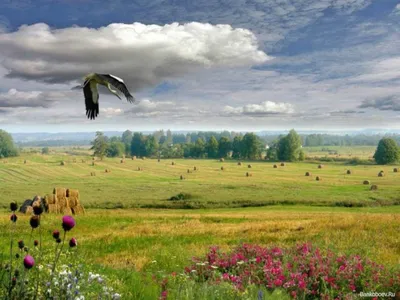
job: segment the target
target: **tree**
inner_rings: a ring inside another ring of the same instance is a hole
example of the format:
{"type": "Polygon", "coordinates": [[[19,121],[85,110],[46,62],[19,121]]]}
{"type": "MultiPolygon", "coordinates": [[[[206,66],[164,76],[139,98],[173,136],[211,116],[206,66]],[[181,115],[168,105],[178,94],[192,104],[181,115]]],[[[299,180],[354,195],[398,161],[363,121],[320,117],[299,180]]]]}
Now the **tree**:
{"type": "Polygon", "coordinates": [[[243,138],[242,143],[242,153],[241,153],[244,158],[252,159],[256,159],[260,157],[261,151],[261,142],[258,137],[253,133],[246,133],[243,138]]]}
{"type": "Polygon", "coordinates": [[[242,136],[238,135],[236,136],[235,136],[232,144],[232,148],[233,154],[232,152],[232,157],[237,159],[242,157],[242,136]]]}
{"type": "Polygon", "coordinates": [[[193,149],[193,156],[198,157],[204,157],[205,155],[205,143],[203,139],[202,138],[198,138],[196,141],[196,142],[193,149]]]}
{"type": "Polygon", "coordinates": [[[125,145],[123,142],[117,141],[112,141],[114,142],[110,142],[107,148],[106,155],[109,157],[120,157],[124,155],[125,153],[125,145]]]}
{"type": "Polygon", "coordinates": [[[218,146],[219,144],[218,151],[218,155],[220,158],[224,158],[228,156],[228,154],[232,149],[232,144],[228,137],[223,136],[219,139],[218,146]]]}
{"type": "Polygon", "coordinates": [[[11,135],[5,131],[0,129],[0,157],[9,157],[16,156],[18,155],[18,151],[14,143],[13,139],[11,135]]]}
{"type": "Polygon", "coordinates": [[[93,146],[92,146],[91,150],[94,150],[94,156],[100,157],[101,161],[106,154],[106,153],[108,146],[108,139],[102,132],[98,131],[96,134],[95,140],[92,143],[93,146]]]}
{"type": "Polygon", "coordinates": [[[167,132],[166,141],[164,141],[168,144],[166,145],[171,145],[173,142],[172,132],[168,129],[167,132]]]}
{"type": "Polygon", "coordinates": [[[218,142],[214,136],[211,136],[207,143],[206,147],[206,151],[209,158],[217,158],[218,154],[218,142]]]}
{"type": "Polygon", "coordinates": [[[145,143],[145,139],[142,133],[135,132],[133,135],[131,143],[131,155],[140,156],[145,156],[146,154],[145,143]]]}
{"type": "Polygon", "coordinates": [[[374,156],[373,156],[377,164],[389,164],[397,162],[400,158],[400,151],[398,146],[394,140],[390,138],[382,138],[379,142],[375,153],[374,156]]]}
{"type": "Polygon", "coordinates": [[[301,139],[300,137],[294,129],[290,130],[289,134],[279,140],[277,150],[278,159],[282,161],[295,161],[299,159],[299,153],[301,146],[301,139]]]}
{"type": "Polygon", "coordinates": [[[304,161],[305,159],[305,154],[303,150],[301,150],[300,149],[299,154],[298,160],[300,161],[304,161]]]}
{"type": "Polygon", "coordinates": [[[147,137],[145,144],[146,156],[152,156],[157,155],[159,149],[159,145],[157,140],[155,136],[154,135],[147,137]]]}
{"type": "Polygon", "coordinates": [[[122,135],[121,140],[124,144],[125,146],[125,154],[129,155],[130,152],[130,148],[132,140],[133,134],[130,130],[125,130],[122,135]]]}
{"type": "Polygon", "coordinates": [[[50,150],[49,151],[49,147],[44,147],[41,149],[41,153],[44,154],[49,154],[50,150]]]}

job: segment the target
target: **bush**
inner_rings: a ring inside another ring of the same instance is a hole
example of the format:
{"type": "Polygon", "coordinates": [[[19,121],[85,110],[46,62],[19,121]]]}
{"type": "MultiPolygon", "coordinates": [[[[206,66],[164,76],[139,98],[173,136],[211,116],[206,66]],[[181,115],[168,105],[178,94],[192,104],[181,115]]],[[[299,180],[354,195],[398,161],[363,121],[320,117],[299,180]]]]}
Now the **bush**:
{"type": "Polygon", "coordinates": [[[188,193],[182,193],[182,192],[178,194],[169,198],[169,200],[174,201],[183,200],[187,200],[192,198],[192,195],[188,193]]]}
{"type": "Polygon", "coordinates": [[[349,295],[354,295],[363,291],[386,292],[395,293],[400,290],[400,270],[387,270],[383,266],[357,255],[339,255],[329,250],[325,252],[307,243],[290,248],[281,248],[275,247],[269,248],[248,244],[243,244],[229,253],[222,253],[217,246],[212,246],[204,258],[193,258],[193,264],[185,268],[185,272],[190,279],[196,282],[218,285],[230,284],[245,295],[251,286],[266,287],[268,292],[283,290],[294,299],[342,299],[349,295]]]}

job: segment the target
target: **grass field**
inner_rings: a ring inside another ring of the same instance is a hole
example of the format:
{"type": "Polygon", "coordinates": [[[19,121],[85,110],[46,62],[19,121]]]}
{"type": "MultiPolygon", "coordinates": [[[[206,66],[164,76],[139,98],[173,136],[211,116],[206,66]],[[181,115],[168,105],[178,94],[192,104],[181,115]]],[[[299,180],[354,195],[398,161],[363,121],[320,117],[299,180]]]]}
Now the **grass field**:
{"type": "MultiPolygon", "coordinates": [[[[1,253],[6,255],[8,247],[8,232],[9,214],[5,208],[13,199],[19,203],[38,194],[51,193],[54,186],[79,189],[82,203],[87,209],[87,215],[76,216],[77,225],[72,234],[79,240],[79,251],[96,269],[106,274],[115,276],[122,281],[121,292],[129,299],[155,299],[151,291],[158,292],[156,284],[147,280],[153,274],[168,274],[172,272],[182,272],[184,267],[190,264],[191,257],[204,255],[211,245],[219,245],[223,249],[229,249],[243,242],[253,243],[268,246],[289,246],[308,241],[323,249],[345,254],[359,254],[391,268],[400,266],[400,205],[389,205],[400,201],[400,173],[393,173],[393,166],[377,166],[373,165],[351,166],[340,163],[326,163],[321,170],[316,163],[288,163],[283,167],[273,168],[274,162],[242,162],[242,166],[238,166],[236,161],[190,160],[167,160],[158,161],[154,159],[134,160],[106,159],[91,165],[91,157],[65,155],[60,152],[52,155],[29,155],[0,161],[0,187],[2,191],[0,221],[1,253]],[[176,201],[166,199],[181,192],[192,195],[192,199],[176,201]],[[363,179],[378,185],[378,190],[372,192],[369,185],[362,185],[363,179]],[[198,209],[162,209],[175,207],[202,208],[198,209]],[[386,172],[384,177],[376,176],[382,168],[386,172]],[[309,178],[303,175],[308,171],[313,174],[309,178]],[[245,172],[251,172],[253,177],[246,177],[245,172]],[[316,181],[315,176],[320,176],[323,181],[316,181]],[[353,170],[351,175],[346,174],[347,169],[353,170]],[[67,163],[63,166],[59,165],[62,160],[67,163]],[[97,176],[89,176],[94,170],[97,176]],[[192,171],[195,165],[199,171],[192,171]],[[105,173],[106,167],[112,173],[105,173]],[[139,166],[144,171],[136,171],[139,166]]],[[[51,232],[60,222],[60,215],[45,215],[42,224],[45,229],[44,243],[52,243],[51,232]]],[[[20,215],[16,235],[18,239],[28,239],[31,230],[27,227],[29,217],[20,215]]]]}
{"type": "Polygon", "coordinates": [[[323,168],[319,169],[317,163],[289,163],[282,167],[274,168],[272,162],[242,162],[242,166],[238,166],[236,161],[228,161],[184,159],[174,160],[175,165],[171,165],[172,159],[166,159],[159,162],[155,159],[137,160],[126,159],[122,164],[119,158],[96,161],[94,167],[90,156],[73,156],[60,153],[53,155],[33,155],[0,161],[0,184],[3,194],[0,205],[6,206],[10,199],[20,201],[38,195],[50,194],[55,186],[79,189],[85,206],[96,208],[133,208],[137,207],[158,208],[193,208],[240,207],[279,204],[293,204],[343,206],[375,206],[396,204],[400,203],[400,173],[393,173],[393,166],[362,165],[358,166],[347,165],[343,163],[325,163],[323,168]],[[181,192],[191,194],[191,199],[187,201],[168,201],[169,198],[181,192]],[[378,190],[370,192],[370,186],[361,184],[365,180],[370,180],[372,184],[378,185],[378,190]],[[385,177],[377,177],[380,170],[385,170],[385,177]],[[311,172],[312,176],[306,177],[305,172],[311,172]],[[60,161],[65,161],[67,165],[61,166],[60,161]],[[352,171],[351,175],[346,174],[347,169],[352,171]],[[252,176],[246,177],[246,172],[250,172],[252,176]],[[109,169],[112,173],[105,173],[105,169],[109,169]],[[316,181],[316,176],[320,177],[322,181],[316,181]],[[144,171],[137,171],[140,166],[144,171]],[[186,179],[180,180],[181,174],[186,179]],[[89,175],[94,171],[96,176],[89,175]],[[251,169],[246,166],[251,163],[251,169]],[[198,170],[194,172],[194,165],[198,170]]]}

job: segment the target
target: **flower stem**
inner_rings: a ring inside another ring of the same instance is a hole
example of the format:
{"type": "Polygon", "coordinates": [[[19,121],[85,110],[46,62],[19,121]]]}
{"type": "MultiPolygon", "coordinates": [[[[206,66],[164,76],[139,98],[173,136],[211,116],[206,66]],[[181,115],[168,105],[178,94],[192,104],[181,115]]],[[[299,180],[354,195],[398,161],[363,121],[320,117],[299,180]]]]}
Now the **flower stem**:
{"type": "Polygon", "coordinates": [[[12,255],[13,245],[13,225],[12,223],[14,222],[11,222],[10,227],[10,267],[9,265],[10,270],[9,293],[9,297],[11,300],[12,284],[12,271],[13,259],[12,255]]]}
{"type": "Polygon", "coordinates": [[[39,259],[37,263],[37,275],[36,286],[35,299],[37,298],[38,292],[38,288],[40,280],[40,274],[39,265],[41,261],[42,251],[42,238],[41,221],[41,216],[39,215],[39,250],[39,259]]]}
{"type": "Polygon", "coordinates": [[[66,232],[64,229],[64,234],[62,244],[59,251],[57,255],[53,266],[52,273],[54,273],[56,266],[57,263],[63,248],[65,241],[66,236],[66,232]]]}

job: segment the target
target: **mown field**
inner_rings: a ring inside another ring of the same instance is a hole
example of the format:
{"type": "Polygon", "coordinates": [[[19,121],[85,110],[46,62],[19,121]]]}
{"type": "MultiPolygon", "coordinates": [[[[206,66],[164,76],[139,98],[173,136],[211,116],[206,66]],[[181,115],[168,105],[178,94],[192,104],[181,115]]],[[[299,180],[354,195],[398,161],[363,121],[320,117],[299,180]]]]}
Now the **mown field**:
{"type": "MultiPolygon", "coordinates": [[[[289,247],[302,242],[311,242],[322,249],[345,254],[359,254],[391,268],[400,266],[400,205],[392,205],[400,202],[400,173],[393,173],[394,166],[359,165],[355,166],[342,163],[324,163],[323,169],[318,169],[318,163],[288,163],[283,167],[273,168],[274,162],[242,162],[242,166],[238,166],[236,161],[169,159],[124,160],[107,158],[92,165],[91,157],[65,155],[61,151],[50,155],[31,154],[0,161],[0,184],[1,192],[0,235],[1,253],[6,255],[8,247],[8,203],[13,200],[21,204],[24,199],[52,192],[54,187],[79,189],[82,204],[88,209],[86,215],[76,216],[77,225],[72,234],[79,240],[79,253],[100,272],[119,278],[124,299],[157,299],[159,288],[150,278],[155,275],[182,273],[192,257],[204,255],[211,245],[218,245],[227,250],[243,242],[271,246],[289,247]],[[167,199],[181,192],[192,195],[190,199],[173,201],[167,199]],[[378,190],[370,191],[370,185],[361,184],[365,179],[378,186],[378,190]],[[380,170],[385,170],[385,177],[377,177],[380,170]],[[246,172],[252,173],[252,177],[245,177],[246,172]],[[307,171],[313,174],[309,177],[304,176],[307,171]],[[320,176],[322,180],[316,181],[315,176],[320,176]],[[352,171],[351,175],[346,174],[347,169],[352,171]],[[96,172],[96,176],[90,176],[90,172],[96,172]],[[112,173],[105,173],[105,169],[109,169],[112,173]],[[201,208],[197,209],[179,209],[175,208],[201,208]],[[66,161],[62,167],[60,161],[66,161]],[[199,170],[193,171],[194,165],[199,170]]],[[[60,222],[61,215],[45,215],[42,224],[45,231],[44,244],[52,243],[51,232],[60,222]]],[[[28,240],[30,233],[27,216],[19,215],[16,238],[28,240]]]]}
{"type": "Polygon", "coordinates": [[[243,161],[240,167],[235,160],[221,162],[214,160],[179,159],[162,159],[159,163],[156,159],[136,160],[126,159],[122,164],[119,158],[106,158],[102,161],[97,160],[93,167],[91,156],[73,156],[60,153],[50,155],[32,154],[0,161],[0,187],[3,194],[0,203],[3,207],[11,200],[21,201],[34,196],[51,193],[54,187],[62,187],[79,189],[85,207],[100,208],[206,208],[241,207],[280,204],[293,204],[339,206],[374,206],[400,204],[400,173],[393,173],[394,166],[360,165],[347,165],[343,163],[325,163],[322,169],[318,169],[318,163],[288,163],[283,167],[273,168],[274,163],[265,161],[253,162],[243,161]],[[179,193],[187,193],[191,197],[186,201],[171,201],[167,199],[179,193]],[[378,186],[378,190],[370,191],[370,185],[362,185],[365,179],[378,186]],[[377,177],[380,170],[385,172],[385,177],[377,177]],[[305,172],[311,172],[312,176],[306,177],[305,172]],[[348,169],[352,171],[351,175],[345,174],[348,169]],[[246,177],[246,172],[251,173],[252,177],[246,177]],[[322,181],[316,181],[316,176],[320,177],[322,181]],[[60,161],[65,161],[65,165],[60,165],[60,161]],[[90,176],[93,171],[97,176],[90,176]],[[106,173],[106,168],[112,172],[106,173]],[[139,166],[143,171],[138,171],[139,166]],[[180,179],[181,174],[185,179],[180,179]]]}

